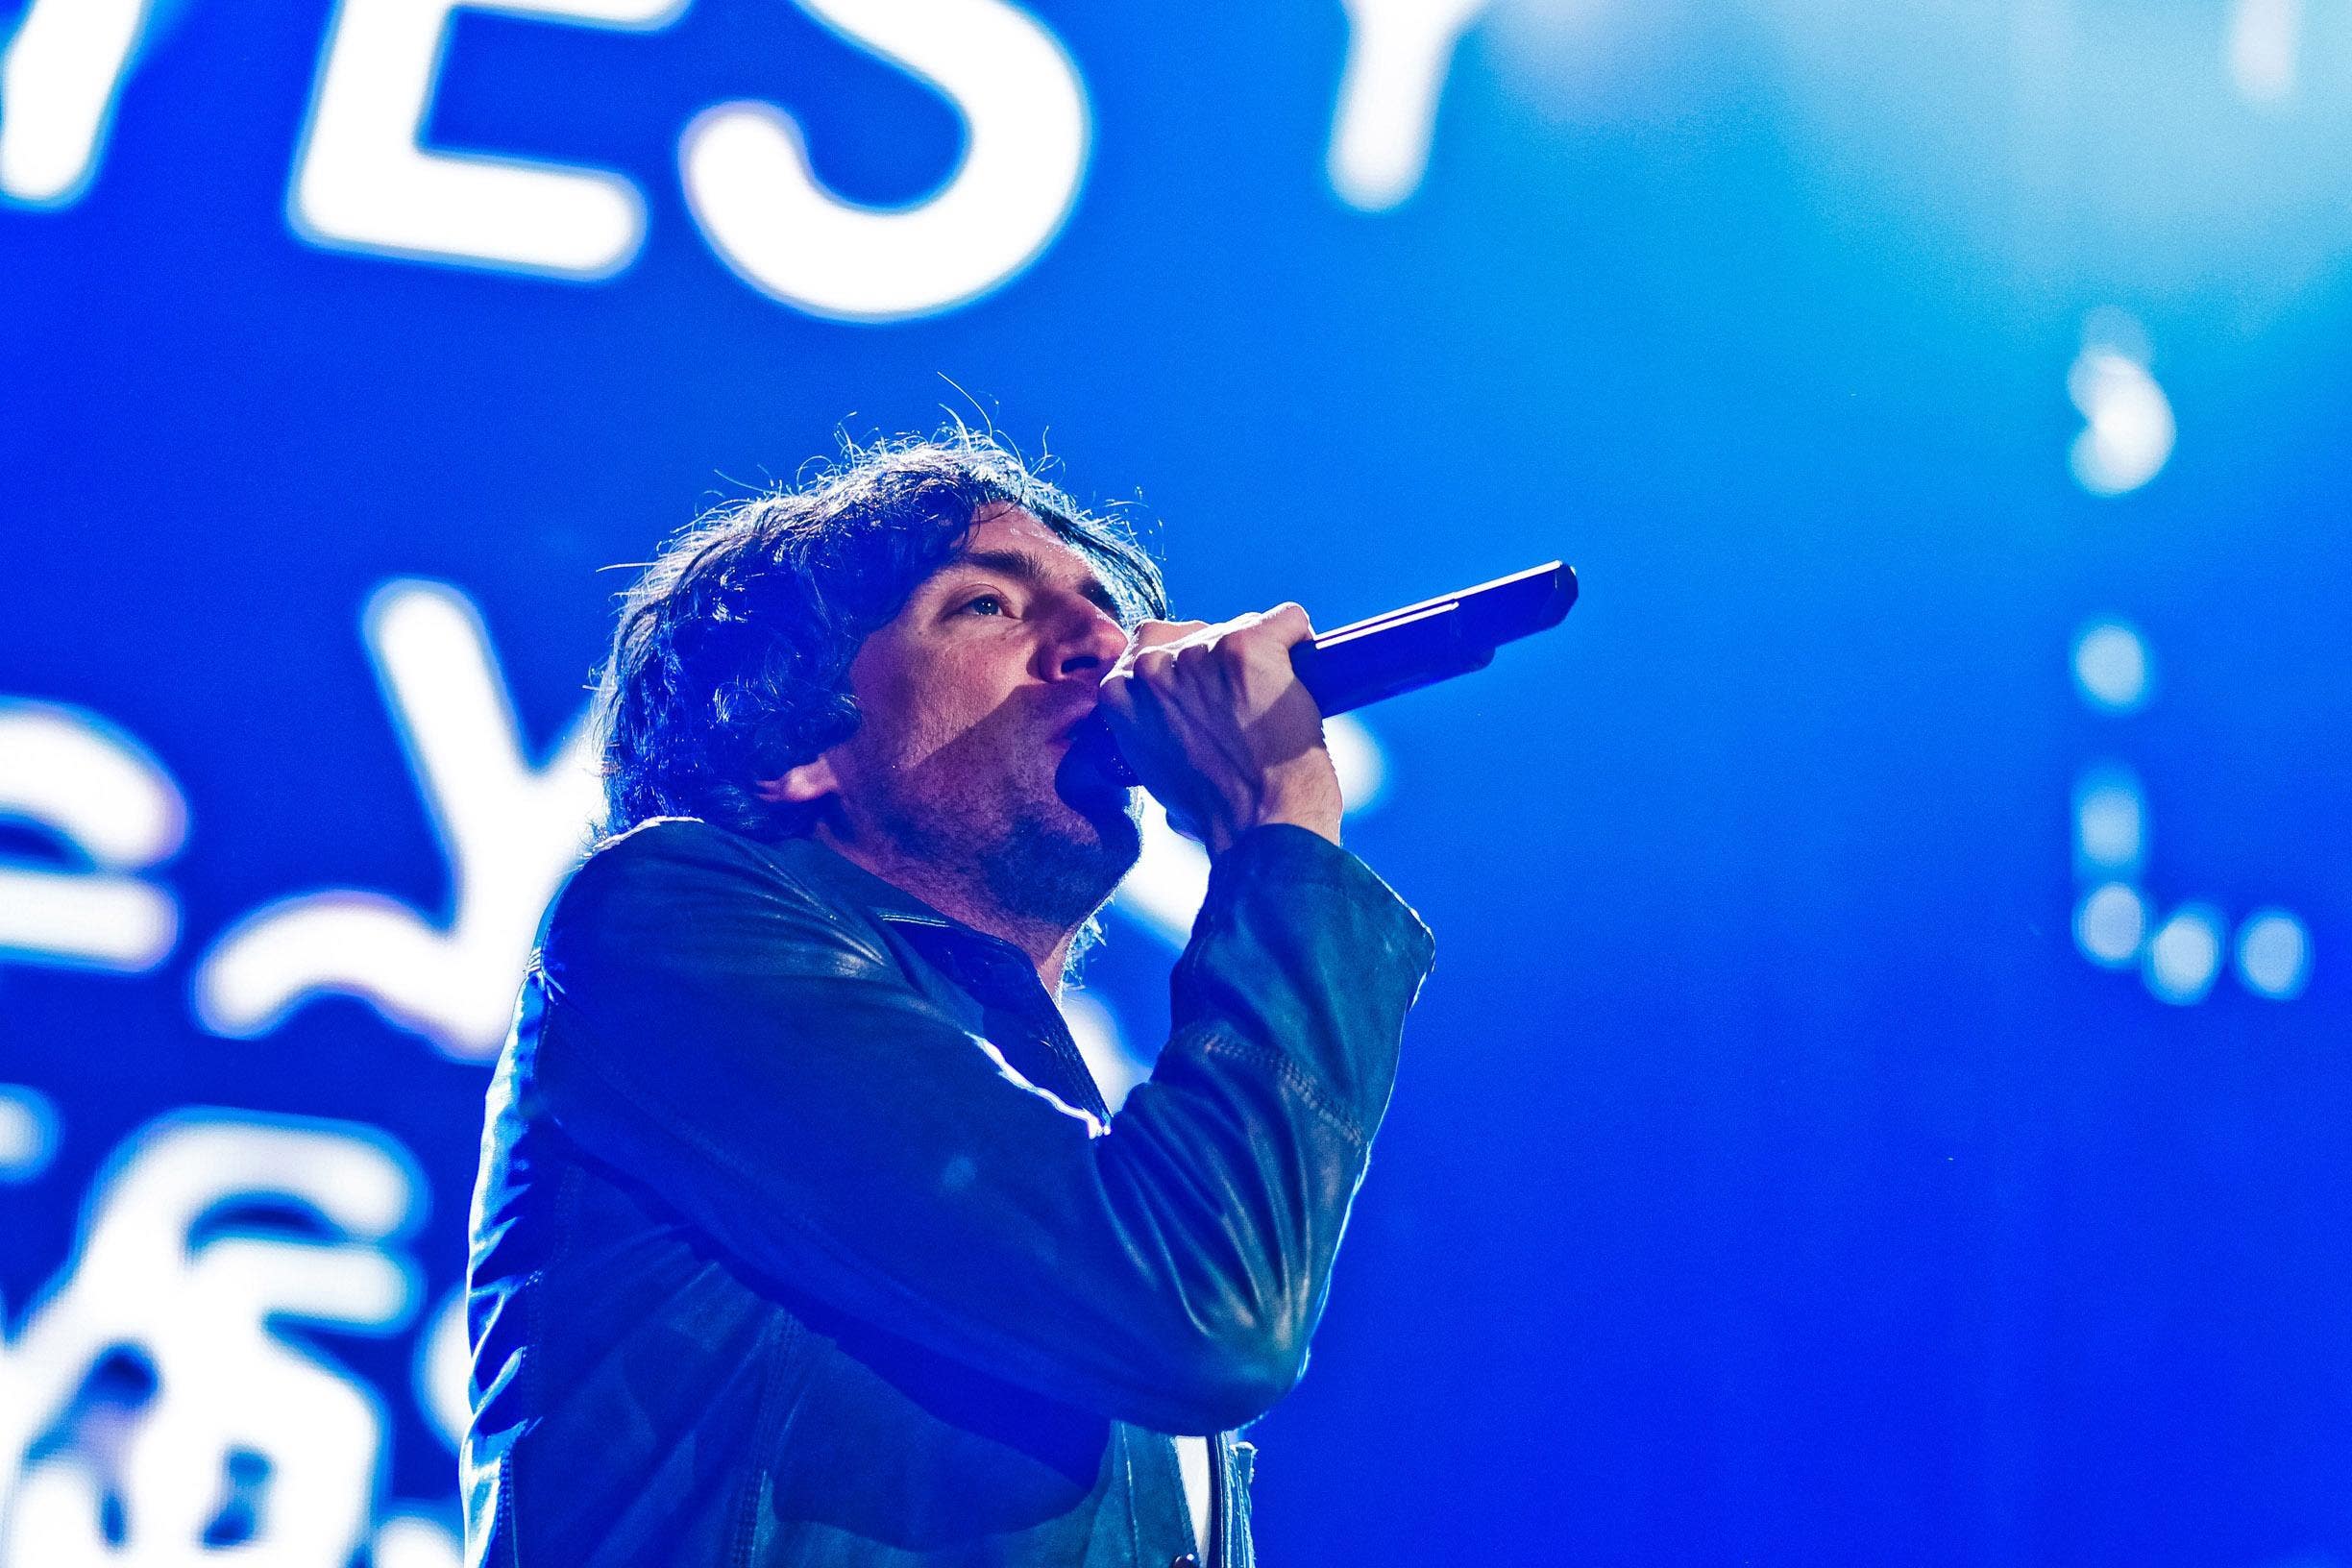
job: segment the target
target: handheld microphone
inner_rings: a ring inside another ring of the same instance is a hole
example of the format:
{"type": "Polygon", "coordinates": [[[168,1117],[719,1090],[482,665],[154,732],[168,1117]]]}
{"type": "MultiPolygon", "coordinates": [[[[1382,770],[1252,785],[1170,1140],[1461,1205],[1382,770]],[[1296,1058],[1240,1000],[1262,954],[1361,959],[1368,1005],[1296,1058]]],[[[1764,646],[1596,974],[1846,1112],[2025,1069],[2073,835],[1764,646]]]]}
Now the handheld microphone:
{"type": "MultiPolygon", "coordinates": [[[[1559,625],[1578,599],[1579,583],[1573,568],[1556,561],[1326,631],[1291,649],[1292,666],[1326,718],[1486,667],[1501,645],[1559,625]]],[[[1125,785],[1139,782],[1114,747],[1106,753],[1112,771],[1125,785]]]]}

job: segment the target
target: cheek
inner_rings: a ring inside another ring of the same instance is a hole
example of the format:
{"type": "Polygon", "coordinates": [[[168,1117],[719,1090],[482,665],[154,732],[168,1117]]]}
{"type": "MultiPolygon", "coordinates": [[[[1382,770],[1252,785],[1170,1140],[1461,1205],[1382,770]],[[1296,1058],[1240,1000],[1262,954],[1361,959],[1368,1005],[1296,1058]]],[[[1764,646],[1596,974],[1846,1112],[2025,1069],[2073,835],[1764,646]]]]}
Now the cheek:
{"type": "Polygon", "coordinates": [[[981,726],[1001,702],[985,649],[962,647],[903,647],[870,642],[852,664],[850,684],[861,709],[861,727],[850,743],[868,759],[888,764],[927,756],[959,736],[981,726]]]}

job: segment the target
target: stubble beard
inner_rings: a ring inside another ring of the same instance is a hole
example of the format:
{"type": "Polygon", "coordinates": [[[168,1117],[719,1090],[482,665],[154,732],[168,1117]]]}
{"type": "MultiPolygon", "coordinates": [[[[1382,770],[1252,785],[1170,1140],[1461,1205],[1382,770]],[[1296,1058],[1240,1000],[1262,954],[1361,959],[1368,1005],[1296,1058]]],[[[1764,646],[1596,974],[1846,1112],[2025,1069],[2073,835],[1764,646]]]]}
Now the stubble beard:
{"type": "Polygon", "coordinates": [[[1139,827],[1124,806],[1083,813],[1064,804],[1057,810],[1026,802],[1011,816],[1004,836],[984,854],[981,867],[990,894],[1007,911],[1058,928],[1075,929],[1099,909],[1140,856],[1139,827]]]}
{"type": "Polygon", "coordinates": [[[1141,855],[1139,812],[1133,791],[1117,788],[1066,760],[1057,775],[1042,780],[961,777],[951,788],[913,790],[902,794],[891,826],[899,843],[936,870],[959,871],[1005,914],[1023,923],[1075,931],[1102,906],[1141,855]]]}

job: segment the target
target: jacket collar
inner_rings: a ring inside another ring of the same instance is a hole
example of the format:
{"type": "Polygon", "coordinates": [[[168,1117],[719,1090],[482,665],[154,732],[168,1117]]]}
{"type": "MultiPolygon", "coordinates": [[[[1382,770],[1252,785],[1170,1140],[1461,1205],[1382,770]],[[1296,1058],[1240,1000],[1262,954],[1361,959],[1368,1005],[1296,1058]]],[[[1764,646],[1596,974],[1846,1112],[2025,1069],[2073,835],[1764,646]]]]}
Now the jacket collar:
{"type": "Polygon", "coordinates": [[[936,927],[959,933],[979,941],[995,941],[929,906],[894,884],[857,865],[813,838],[800,837],[772,843],[768,847],[797,876],[815,888],[892,922],[936,927]]]}
{"type": "Polygon", "coordinates": [[[984,1001],[1019,1006],[1042,998],[1050,1004],[1030,959],[1013,943],[956,920],[812,838],[792,838],[769,846],[794,874],[823,894],[861,909],[884,924],[897,929],[968,992],[984,1001]]]}

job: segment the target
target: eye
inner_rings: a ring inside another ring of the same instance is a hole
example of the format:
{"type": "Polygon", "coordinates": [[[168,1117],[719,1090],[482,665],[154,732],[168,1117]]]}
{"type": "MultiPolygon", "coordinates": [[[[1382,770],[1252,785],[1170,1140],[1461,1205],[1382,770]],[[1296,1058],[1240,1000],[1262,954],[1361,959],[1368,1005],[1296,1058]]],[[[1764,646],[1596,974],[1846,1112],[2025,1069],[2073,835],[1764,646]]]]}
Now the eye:
{"type": "Polygon", "coordinates": [[[983,594],[975,597],[964,604],[963,609],[967,612],[987,615],[1001,615],[1005,613],[1002,597],[994,594],[983,594]]]}

